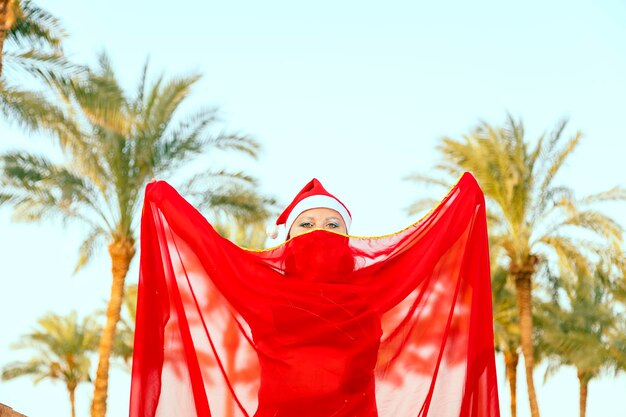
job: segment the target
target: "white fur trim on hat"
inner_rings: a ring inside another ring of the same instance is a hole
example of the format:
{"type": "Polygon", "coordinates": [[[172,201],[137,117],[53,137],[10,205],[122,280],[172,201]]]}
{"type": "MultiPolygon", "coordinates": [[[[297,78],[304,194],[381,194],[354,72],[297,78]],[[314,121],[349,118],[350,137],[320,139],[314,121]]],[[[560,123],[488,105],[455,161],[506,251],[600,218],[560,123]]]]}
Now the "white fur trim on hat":
{"type": "Polygon", "coordinates": [[[338,201],[335,198],[324,195],[314,195],[303,199],[292,209],[285,224],[286,231],[289,231],[296,218],[304,211],[315,208],[328,208],[337,211],[341,216],[346,226],[346,231],[349,230],[351,223],[351,218],[345,207],[338,201]]]}

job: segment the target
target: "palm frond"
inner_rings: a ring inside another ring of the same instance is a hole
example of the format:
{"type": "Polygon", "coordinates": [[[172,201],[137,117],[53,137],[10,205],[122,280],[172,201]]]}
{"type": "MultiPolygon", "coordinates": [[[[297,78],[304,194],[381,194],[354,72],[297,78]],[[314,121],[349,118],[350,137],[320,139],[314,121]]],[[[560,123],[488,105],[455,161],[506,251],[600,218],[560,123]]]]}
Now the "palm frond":
{"type": "MultiPolygon", "coordinates": [[[[560,150],[556,151],[554,155],[550,152],[551,159],[550,163],[543,172],[545,172],[542,183],[539,187],[540,192],[544,190],[548,189],[558,171],[559,171],[567,159],[572,153],[578,145],[583,137],[581,132],[576,132],[573,137],[569,139],[565,145],[560,150]]],[[[553,140],[555,144],[559,139],[565,127],[565,124],[558,127],[553,140]]]]}
{"type": "Polygon", "coordinates": [[[549,359],[549,363],[556,369],[563,365],[571,365],[593,377],[597,376],[601,371],[614,366],[608,350],[607,337],[615,327],[617,316],[611,307],[610,302],[606,297],[606,289],[590,275],[585,275],[581,273],[576,281],[567,286],[564,293],[566,297],[562,297],[550,303],[544,303],[537,310],[537,321],[541,329],[538,333],[538,346],[549,359]],[[568,307],[561,306],[563,301],[568,307]]]}
{"type": "Polygon", "coordinates": [[[408,214],[412,216],[426,211],[432,209],[437,206],[439,200],[432,198],[423,198],[416,201],[410,205],[407,209],[408,214]]]}
{"type": "Polygon", "coordinates": [[[145,114],[145,121],[148,122],[156,135],[160,136],[165,128],[170,122],[172,117],[181,103],[187,98],[191,91],[191,87],[200,79],[199,75],[196,74],[185,77],[179,77],[171,80],[161,87],[161,82],[154,86],[150,94],[150,105],[145,107],[149,113],[145,114]]]}
{"type": "Polygon", "coordinates": [[[557,123],[555,127],[550,133],[547,142],[545,141],[546,135],[542,134],[535,150],[532,154],[536,157],[533,164],[533,171],[537,177],[538,188],[538,192],[543,193],[551,183],[552,179],[548,174],[549,172],[548,168],[554,161],[557,150],[557,146],[563,137],[563,133],[567,125],[567,119],[563,119],[557,123]]]}
{"type": "Polygon", "coordinates": [[[7,67],[10,68],[17,74],[22,71],[35,76],[43,80],[48,81],[63,74],[65,76],[77,73],[85,69],[83,67],[72,62],[60,52],[47,52],[35,49],[27,49],[29,50],[11,51],[4,54],[6,61],[7,67]]]}
{"type": "Polygon", "coordinates": [[[569,272],[581,271],[586,274],[590,274],[589,258],[585,252],[585,249],[590,250],[596,249],[596,246],[588,246],[586,242],[576,239],[570,237],[554,235],[545,235],[536,241],[546,245],[555,252],[562,267],[569,272]]]}
{"type": "Polygon", "coordinates": [[[452,163],[443,161],[445,162],[440,162],[435,164],[434,169],[446,174],[451,177],[457,178],[464,172],[464,168],[456,166],[452,163]]]}
{"type": "Polygon", "coordinates": [[[271,208],[276,204],[275,200],[262,196],[253,189],[231,182],[225,182],[202,192],[201,198],[198,204],[201,208],[208,209],[217,216],[224,215],[242,222],[247,222],[251,223],[264,221],[270,216],[272,212],[271,208]]]}
{"type": "Polygon", "coordinates": [[[0,83],[0,114],[17,123],[23,128],[30,132],[43,131],[52,131],[58,135],[62,143],[68,142],[72,140],[80,134],[77,128],[59,107],[54,104],[43,94],[35,92],[22,90],[4,83],[0,83]]]}
{"type": "Polygon", "coordinates": [[[89,375],[90,361],[88,356],[96,350],[101,329],[93,317],[87,316],[80,321],[75,311],[66,316],[49,314],[39,319],[37,328],[33,331],[22,336],[19,343],[13,345],[14,348],[22,348],[35,349],[36,353],[28,360],[24,362],[15,362],[4,367],[2,374],[3,379],[10,379],[25,376],[31,376],[35,383],[47,378],[60,380],[66,383],[76,384],[81,382],[90,380],[89,375]]]}
{"type": "Polygon", "coordinates": [[[12,362],[8,364],[3,368],[2,373],[2,380],[6,381],[9,380],[24,376],[33,375],[37,375],[46,374],[43,369],[43,362],[38,360],[33,360],[28,362],[12,362]]]}
{"type": "MultiPolygon", "coordinates": [[[[150,125],[153,118],[152,115],[153,110],[156,104],[159,100],[159,96],[161,91],[161,86],[164,81],[164,76],[160,75],[154,82],[150,88],[147,97],[145,96],[146,92],[144,91],[141,95],[137,96],[136,103],[134,107],[141,109],[141,119],[144,123],[144,125],[150,125]],[[141,103],[138,101],[140,96],[142,99],[141,103]]],[[[146,86],[142,87],[145,91],[146,86]]]]}
{"type": "Polygon", "coordinates": [[[236,171],[232,172],[224,169],[216,170],[211,169],[195,174],[180,187],[183,194],[195,194],[199,188],[200,189],[211,183],[229,183],[232,185],[238,185],[244,187],[253,187],[257,186],[257,179],[241,171],[236,171]]]}
{"type": "Polygon", "coordinates": [[[87,236],[81,245],[79,249],[79,257],[76,264],[74,269],[73,274],[75,274],[85,266],[89,263],[97,246],[106,235],[105,230],[100,228],[94,228],[87,236]]]}
{"type": "Polygon", "coordinates": [[[621,241],[623,230],[620,224],[606,214],[593,210],[585,210],[583,211],[579,211],[574,215],[566,219],[562,223],[563,226],[573,226],[589,230],[594,232],[601,237],[610,241],[615,248],[619,248],[621,241]]]}
{"type": "Polygon", "coordinates": [[[136,317],[137,302],[138,288],[137,284],[131,284],[126,286],[123,303],[127,313],[130,319],[134,322],[136,317]]]}
{"type": "Polygon", "coordinates": [[[144,101],[148,76],[149,60],[150,59],[146,59],[143,67],[138,85],[136,91],[135,95],[134,104],[135,105],[133,109],[136,114],[140,114],[143,110],[144,105],[144,101]]]}
{"type": "Polygon", "coordinates": [[[169,129],[165,132],[166,126],[159,128],[157,134],[153,131],[143,132],[139,135],[137,147],[141,152],[137,153],[139,171],[145,179],[156,173],[172,172],[178,168],[179,164],[190,159],[204,151],[211,141],[207,132],[208,127],[215,122],[215,110],[203,110],[178,123],[176,127],[169,129]]]}
{"type": "Polygon", "coordinates": [[[123,91],[114,76],[107,73],[108,69],[104,68],[97,72],[90,73],[87,80],[79,82],[73,82],[61,87],[57,91],[67,103],[75,102],[80,109],[82,115],[94,128],[108,130],[123,135],[131,134],[132,122],[129,117],[124,111],[129,105],[123,91]]]}
{"type": "Polygon", "coordinates": [[[82,177],[76,175],[64,167],[53,163],[45,157],[21,152],[12,152],[0,156],[0,167],[3,175],[0,179],[0,184],[4,185],[13,194],[14,212],[14,218],[26,221],[37,221],[48,215],[58,215],[80,219],[93,224],[81,211],[81,207],[87,206],[110,228],[106,214],[102,210],[94,190],[82,177]]]}
{"type": "Polygon", "coordinates": [[[596,210],[581,210],[574,201],[567,199],[563,199],[557,204],[566,210],[566,216],[553,221],[544,233],[545,235],[566,233],[567,229],[582,230],[589,231],[605,241],[614,250],[618,250],[621,244],[623,229],[621,225],[609,216],[596,210]]]}
{"type": "Polygon", "coordinates": [[[450,181],[446,179],[442,179],[426,175],[416,173],[405,177],[404,180],[409,181],[420,183],[428,185],[434,185],[439,186],[445,188],[450,188],[450,181]]]}
{"type": "Polygon", "coordinates": [[[557,361],[553,360],[549,360],[545,370],[544,372],[543,381],[544,384],[561,369],[562,365],[562,364],[557,361]]]}
{"type": "Polygon", "coordinates": [[[555,127],[552,131],[548,142],[545,148],[548,155],[554,154],[556,149],[557,149],[557,145],[561,139],[564,131],[567,125],[568,121],[566,117],[558,122],[555,127]]]}
{"type": "Polygon", "coordinates": [[[536,224],[540,219],[549,217],[553,212],[562,209],[570,210],[574,207],[575,196],[572,188],[565,186],[554,186],[541,191],[542,190],[537,191],[537,195],[536,200],[530,211],[530,220],[532,224],[536,224]]]}
{"type": "Polygon", "coordinates": [[[219,134],[209,140],[210,145],[211,145],[218,149],[225,150],[234,150],[248,155],[254,158],[257,158],[260,150],[260,144],[249,136],[234,134],[219,134]]]}
{"type": "Polygon", "coordinates": [[[6,203],[10,201],[14,198],[13,194],[8,193],[3,191],[0,191],[0,206],[5,203],[6,203]]]}
{"type": "Polygon", "coordinates": [[[608,190],[597,193],[592,194],[580,199],[578,202],[581,204],[588,204],[600,202],[613,201],[622,201],[626,200],[626,188],[616,186],[608,190]]]}
{"type": "Polygon", "coordinates": [[[48,12],[36,6],[29,0],[20,0],[12,3],[13,8],[12,13],[15,19],[7,34],[7,39],[19,45],[30,44],[34,43],[42,46],[46,46],[52,48],[59,48],[62,40],[66,35],[58,19],[48,12]]]}
{"type": "Polygon", "coordinates": [[[215,227],[219,234],[241,247],[252,249],[262,249],[267,239],[267,235],[265,227],[265,222],[261,221],[252,223],[245,223],[236,220],[225,222],[219,221],[215,222],[215,227]]]}
{"type": "Polygon", "coordinates": [[[486,215],[488,223],[488,227],[491,234],[497,234],[508,233],[510,229],[510,225],[501,206],[495,204],[490,200],[486,200],[486,215]]]}

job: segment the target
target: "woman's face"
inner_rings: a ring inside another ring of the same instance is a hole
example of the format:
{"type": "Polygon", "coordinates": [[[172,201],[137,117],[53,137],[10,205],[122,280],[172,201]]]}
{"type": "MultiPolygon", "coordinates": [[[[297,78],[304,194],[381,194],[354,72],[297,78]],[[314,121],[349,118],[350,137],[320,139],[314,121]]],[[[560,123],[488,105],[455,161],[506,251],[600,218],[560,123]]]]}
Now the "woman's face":
{"type": "Polygon", "coordinates": [[[348,234],[344,220],[338,212],[332,209],[326,208],[314,208],[302,212],[296,219],[289,231],[288,237],[292,238],[308,231],[315,229],[323,229],[345,234],[348,234]]]}

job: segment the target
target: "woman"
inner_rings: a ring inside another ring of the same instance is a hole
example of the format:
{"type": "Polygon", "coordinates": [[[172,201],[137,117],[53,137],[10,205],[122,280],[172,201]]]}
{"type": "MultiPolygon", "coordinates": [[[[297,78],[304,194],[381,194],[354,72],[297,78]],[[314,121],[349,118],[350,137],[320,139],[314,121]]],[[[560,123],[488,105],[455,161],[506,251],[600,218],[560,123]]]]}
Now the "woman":
{"type": "Polygon", "coordinates": [[[373,238],[349,236],[350,211],[315,179],[306,185],[276,221],[287,231],[288,241],[265,251],[244,250],[220,237],[199,213],[163,181],[148,186],[142,220],[141,267],[131,398],[131,416],[240,416],[271,417],[499,416],[494,361],[490,284],[484,198],[473,176],[465,173],[436,208],[420,221],[395,234],[373,238]]]}
{"type": "Polygon", "coordinates": [[[344,204],[338,199],[327,191],[317,179],[313,179],[306,184],[276,220],[276,225],[281,226],[288,230],[287,239],[315,229],[324,229],[340,233],[347,234],[350,225],[352,220],[350,212],[344,204]]]}

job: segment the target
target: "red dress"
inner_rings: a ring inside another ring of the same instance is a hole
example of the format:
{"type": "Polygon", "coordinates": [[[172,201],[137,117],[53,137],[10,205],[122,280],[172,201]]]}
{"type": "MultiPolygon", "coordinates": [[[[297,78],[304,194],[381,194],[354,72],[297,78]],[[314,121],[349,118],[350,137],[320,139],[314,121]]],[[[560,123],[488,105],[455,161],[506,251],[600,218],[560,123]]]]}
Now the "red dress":
{"type": "Polygon", "coordinates": [[[376,417],[450,416],[499,417],[494,358],[489,265],[484,197],[472,175],[464,174],[438,206],[424,218],[397,234],[373,238],[348,236],[320,230],[301,235],[279,246],[262,251],[245,250],[220,237],[200,214],[165,182],[152,183],[147,188],[142,219],[140,277],[131,392],[130,416],[376,417]]]}

